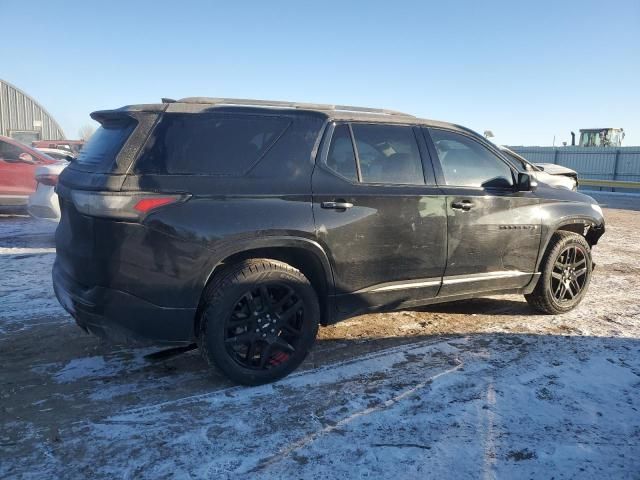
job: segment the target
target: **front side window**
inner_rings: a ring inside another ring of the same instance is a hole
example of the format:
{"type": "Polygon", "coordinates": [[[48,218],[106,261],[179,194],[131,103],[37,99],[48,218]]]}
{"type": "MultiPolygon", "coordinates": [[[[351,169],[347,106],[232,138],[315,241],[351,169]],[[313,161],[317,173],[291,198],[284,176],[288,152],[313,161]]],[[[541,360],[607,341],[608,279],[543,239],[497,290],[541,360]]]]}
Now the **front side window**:
{"type": "Polygon", "coordinates": [[[334,131],[326,162],[327,166],[334,171],[344,177],[354,182],[358,180],[355,155],[348,124],[337,125],[334,131]]]}
{"type": "Polygon", "coordinates": [[[19,156],[23,152],[20,148],[14,145],[4,141],[0,141],[0,159],[11,161],[17,161],[19,156]]]}
{"type": "Polygon", "coordinates": [[[352,126],[358,157],[361,174],[361,181],[367,183],[406,184],[424,184],[424,178],[420,154],[415,136],[412,127],[397,125],[365,124],[353,124],[352,126]]]}
{"type": "Polygon", "coordinates": [[[510,188],[514,185],[512,172],[509,166],[496,155],[478,142],[464,135],[445,130],[429,129],[430,135],[435,145],[439,160],[442,167],[445,183],[451,186],[494,188],[510,188]]]}

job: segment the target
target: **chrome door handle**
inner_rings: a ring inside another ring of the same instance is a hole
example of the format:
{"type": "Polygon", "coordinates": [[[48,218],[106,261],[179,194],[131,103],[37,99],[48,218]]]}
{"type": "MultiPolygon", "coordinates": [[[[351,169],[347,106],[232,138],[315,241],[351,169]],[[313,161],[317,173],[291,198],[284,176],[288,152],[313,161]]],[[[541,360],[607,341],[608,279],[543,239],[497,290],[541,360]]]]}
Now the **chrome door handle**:
{"type": "Polygon", "coordinates": [[[454,202],[451,205],[452,209],[467,211],[468,211],[475,206],[474,205],[471,201],[465,200],[466,201],[454,202]]]}
{"type": "Polygon", "coordinates": [[[345,210],[354,206],[352,203],[346,202],[322,202],[320,207],[326,209],[345,210]]]}

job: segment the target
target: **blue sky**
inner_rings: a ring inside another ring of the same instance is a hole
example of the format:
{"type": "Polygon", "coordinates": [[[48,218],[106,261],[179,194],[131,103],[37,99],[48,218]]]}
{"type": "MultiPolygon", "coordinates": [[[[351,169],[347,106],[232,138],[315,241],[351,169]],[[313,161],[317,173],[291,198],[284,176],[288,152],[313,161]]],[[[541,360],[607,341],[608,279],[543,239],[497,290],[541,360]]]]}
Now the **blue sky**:
{"type": "Polygon", "coordinates": [[[91,111],[134,103],[157,102],[161,97],[212,96],[293,100],[392,108],[425,117],[459,123],[481,132],[491,128],[499,144],[551,145],[570,140],[570,131],[588,127],[613,126],[626,128],[626,145],[640,145],[640,0],[600,1],[450,1],[446,2],[406,1],[226,1],[48,1],[0,0],[3,45],[0,60],[0,76],[38,99],[61,124],[68,137],[75,137],[91,111]]]}

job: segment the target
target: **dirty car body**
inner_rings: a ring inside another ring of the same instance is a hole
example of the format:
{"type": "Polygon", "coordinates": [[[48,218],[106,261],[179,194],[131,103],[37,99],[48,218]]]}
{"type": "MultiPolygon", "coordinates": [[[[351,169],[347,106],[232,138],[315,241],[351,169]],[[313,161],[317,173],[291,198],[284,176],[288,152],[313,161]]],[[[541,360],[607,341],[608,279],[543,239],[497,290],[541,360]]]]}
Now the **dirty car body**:
{"type": "MultiPolygon", "coordinates": [[[[496,293],[531,293],[541,277],[541,261],[555,231],[576,232],[594,246],[604,231],[604,219],[594,199],[578,193],[541,185],[507,159],[495,146],[471,130],[448,123],[425,120],[392,111],[291,103],[194,98],[148,105],[137,105],[91,114],[102,126],[79,155],[62,173],[57,187],[62,217],[56,233],[57,258],[52,272],[57,299],[85,330],[120,341],[134,339],[166,344],[186,344],[210,334],[203,326],[216,289],[224,289],[244,266],[253,273],[252,261],[260,258],[282,270],[289,268],[311,286],[320,306],[314,322],[326,325],[360,313],[393,310],[496,293]],[[480,155],[491,178],[481,179],[469,155],[480,155]]],[[[247,371],[281,367],[273,355],[261,360],[248,354],[247,371]]],[[[278,282],[287,282],[282,273],[261,305],[278,304],[278,282]]],[[[257,327],[256,332],[276,346],[284,337],[269,337],[257,327]]],[[[267,381],[254,372],[247,383],[267,381]]],[[[269,323],[255,311],[250,320],[269,323]]],[[[243,326],[242,339],[251,333],[243,326]]]]}

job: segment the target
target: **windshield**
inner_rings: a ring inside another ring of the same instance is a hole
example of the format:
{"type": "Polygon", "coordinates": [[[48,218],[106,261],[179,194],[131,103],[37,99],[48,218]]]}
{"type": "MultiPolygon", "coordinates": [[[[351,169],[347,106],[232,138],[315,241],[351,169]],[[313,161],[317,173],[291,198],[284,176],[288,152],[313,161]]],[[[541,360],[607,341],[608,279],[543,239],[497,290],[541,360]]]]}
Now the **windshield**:
{"type": "Polygon", "coordinates": [[[520,167],[526,171],[541,171],[540,168],[532,164],[525,159],[521,156],[510,150],[505,149],[501,149],[502,153],[504,154],[511,160],[515,163],[515,165],[520,167]]]}
{"type": "Polygon", "coordinates": [[[601,137],[600,132],[594,132],[582,132],[580,139],[580,146],[587,147],[596,147],[601,146],[601,137]]]}
{"type": "Polygon", "coordinates": [[[580,139],[580,146],[585,147],[597,147],[620,146],[622,141],[622,132],[614,129],[605,129],[603,130],[585,131],[581,132],[580,139]]]}

